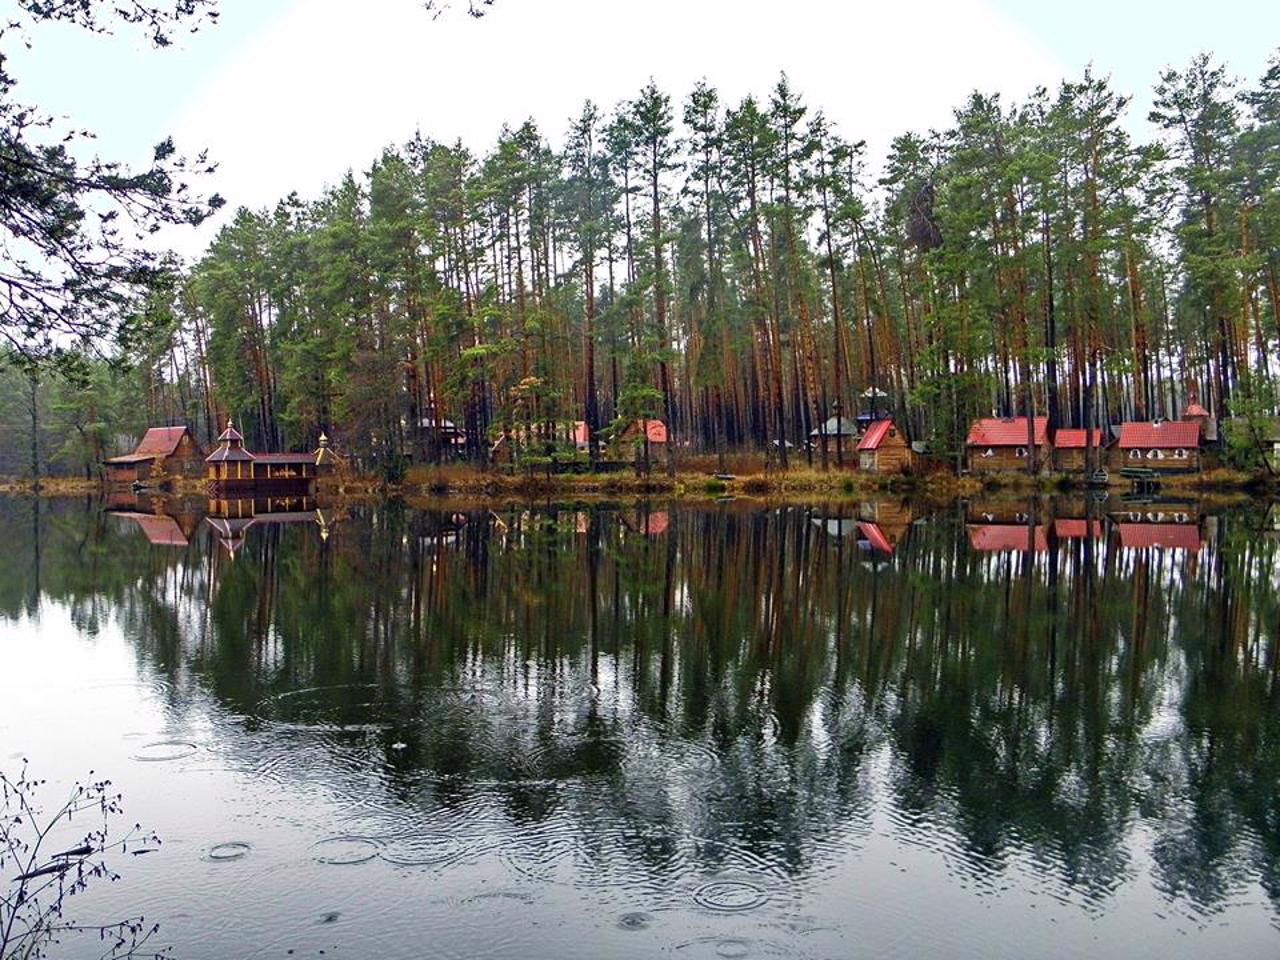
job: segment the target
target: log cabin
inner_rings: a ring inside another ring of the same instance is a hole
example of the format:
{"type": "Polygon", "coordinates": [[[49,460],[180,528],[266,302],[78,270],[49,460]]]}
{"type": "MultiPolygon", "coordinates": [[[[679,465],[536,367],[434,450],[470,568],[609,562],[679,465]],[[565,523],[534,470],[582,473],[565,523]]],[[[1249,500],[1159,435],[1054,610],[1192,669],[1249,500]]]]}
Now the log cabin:
{"type": "Polygon", "coordinates": [[[199,476],[203,452],[186,426],[150,427],[131,453],[106,459],[103,464],[106,479],[111,485],[162,483],[172,476],[199,476]]]}
{"type": "Polygon", "coordinates": [[[977,420],[971,425],[966,442],[970,472],[1027,471],[1029,454],[1028,440],[1034,437],[1037,467],[1042,468],[1049,464],[1052,451],[1047,434],[1048,417],[1034,417],[1033,432],[1029,434],[1028,417],[988,418],[977,420]]]}
{"type": "Polygon", "coordinates": [[[1081,471],[1086,469],[1086,461],[1087,447],[1091,445],[1093,449],[1093,469],[1103,469],[1108,463],[1108,452],[1112,442],[1104,430],[1097,428],[1088,431],[1082,428],[1064,428],[1055,431],[1053,438],[1053,460],[1055,469],[1061,471],[1081,471]]]}
{"type": "Polygon", "coordinates": [[[1112,462],[1117,469],[1128,467],[1140,467],[1167,473],[1199,471],[1201,465],[1202,423],[1195,421],[1130,422],[1122,423],[1112,462]]]}
{"type": "Polygon", "coordinates": [[[910,447],[892,420],[885,419],[872,422],[857,445],[858,465],[860,470],[882,474],[895,474],[910,473],[914,457],[910,447]]]}

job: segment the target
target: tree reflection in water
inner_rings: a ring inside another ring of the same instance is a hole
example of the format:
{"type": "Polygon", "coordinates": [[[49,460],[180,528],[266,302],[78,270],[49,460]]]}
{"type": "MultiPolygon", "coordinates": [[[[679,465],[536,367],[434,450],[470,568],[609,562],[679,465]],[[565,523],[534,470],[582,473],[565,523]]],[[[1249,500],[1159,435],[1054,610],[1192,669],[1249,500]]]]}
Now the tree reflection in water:
{"type": "Polygon", "coordinates": [[[78,505],[0,502],[0,530],[13,558],[0,573],[0,616],[17,617],[43,595],[68,604],[84,633],[114,616],[149,667],[166,677],[173,711],[192,709],[192,690],[212,694],[244,730],[271,734],[228,745],[246,767],[266,776],[320,781],[379,817],[426,810],[445,835],[424,856],[449,857],[467,833],[520,830],[546,847],[521,866],[554,880],[560,843],[567,862],[588,863],[601,878],[642,882],[750,863],[782,879],[800,879],[870,832],[879,803],[900,835],[946,852],[950,868],[978,886],[997,884],[1015,857],[1037,864],[1045,884],[1088,909],[1099,909],[1142,869],[1166,896],[1211,914],[1248,882],[1280,899],[1280,756],[1277,713],[1278,541],[1264,533],[1261,512],[1182,518],[1196,527],[1191,546],[1172,547],[1147,530],[1122,537],[1104,513],[1053,503],[1021,504],[1011,516],[947,509],[915,516],[901,503],[764,509],[743,506],[414,510],[395,504],[317,513],[318,522],[253,524],[234,548],[207,522],[154,546],[138,523],[78,505]],[[372,744],[373,773],[350,758],[372,744]],[[1139,823],[1149,863],[1132,858],[1139,823]]]}

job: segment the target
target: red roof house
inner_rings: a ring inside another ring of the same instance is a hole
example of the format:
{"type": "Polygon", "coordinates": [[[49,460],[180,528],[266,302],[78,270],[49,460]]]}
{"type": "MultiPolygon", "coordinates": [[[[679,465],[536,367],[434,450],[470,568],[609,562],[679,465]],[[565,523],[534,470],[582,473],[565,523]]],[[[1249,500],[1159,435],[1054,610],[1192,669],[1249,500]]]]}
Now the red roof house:
{"type": "Polygon", "coordinates": [[[153,473],[176,473],[185,474],[198,472],[202,454],[191,433],[186,426],[150,427],[131,453],[106,459],[104,464],[109,481],[129,483],[149,480],[153,473]]]}
{"type": "Polygon", "coordinates": [[[1181,447],[1198,448],[1200,444],[1200,429],[1199,424],[1187,421],[1159,421],[1150,423],[1144,422],[1128,422],[1121,425],[1118,445],[1121,450],[1142,449],[1171,449],[1181,447]]]}
{"type": "Polygon", "coordinates": [[[1194,470],[1199,468],[1202,428],[1200,423],[1193,421],[1158,421],[1154,422],[1129,422],[1121,424],[1117,446],[1122,466],[1139,466],[1162,470],[1194,470]]]}
{"type": "MultiPolygon", "coordinates": [[[[1025,469],[1028,455],[1028,418],[1024,417],[1009,418],[986,418],[977,420],[971,425],[966,442],[969,452],[969,465],[971,470],[984,471],[1025,469]]],[[[1033,423],[1035,445],[1039,462],[1043,463],[1049,446],[1047,417],[1035,417],[1033,423]]]]}
{"type": "MultiPolygon", "coordinates": [[[[986,418],[975,421],[971,426],[966,443],[970,446],[1025,446],[1028,439],[1028,424],[1026,416],[1013,418],[986,418]]],[[[1047,444],[1048,417],[1035,417],[1034,422],[1034,439],[1037,446],[1047,444]]]]}

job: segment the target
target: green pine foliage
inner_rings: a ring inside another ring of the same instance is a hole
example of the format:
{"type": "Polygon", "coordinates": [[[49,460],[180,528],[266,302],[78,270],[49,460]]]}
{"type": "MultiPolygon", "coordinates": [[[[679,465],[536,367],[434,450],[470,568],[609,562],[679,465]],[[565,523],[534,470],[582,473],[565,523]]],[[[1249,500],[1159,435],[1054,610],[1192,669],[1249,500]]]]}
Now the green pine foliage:
{"type": "MultiPolygon", "coordinates": [[[[977,92],[963,101],[945,129],[903,133],[880,159],[836,127],[783,76],[766,97],[727,104],[707,80],[677,100],[652,82],[609,112],[587,101],[556,145],[531,121],[502,129],[486,155],[418,135],[311,199],[290,195],[270,209],[236,211],[199,261],[150,302],[125,354],[141,371],[121,375],[147,396],[124,419],[185,419],[205,438],[233,415],[253,446],[304,450],[325,430],[362,467],[389,472],[462,453],[484,464],[496,440],[511,434],[525,447],[568,444],[575,420],[604,428],[647,415],[667,422],[674,451],[758,450],[777,462],[822,456],[802,441],[838,408],[847,417],[873,404],[939,457],[958,456],[968,423],[978,415],[1048,415],[1057,427],[1178,416],[1192,396],[1221,416],[1248,407],[1253,417],[1273,414],[1280,339],[1280,56],[1254,87],[1233,84],[1224,66],[1205,56],[1157,78],[1147,142],[1130,133],[1127,98],[1092,71],[1015,103],[977,92]],[[462,446],[444,443],[436,426],[448,419],[465,437],[462,446]]],[[[87,398],[76,411],[88,451],[120,430],[87,398]]]]}

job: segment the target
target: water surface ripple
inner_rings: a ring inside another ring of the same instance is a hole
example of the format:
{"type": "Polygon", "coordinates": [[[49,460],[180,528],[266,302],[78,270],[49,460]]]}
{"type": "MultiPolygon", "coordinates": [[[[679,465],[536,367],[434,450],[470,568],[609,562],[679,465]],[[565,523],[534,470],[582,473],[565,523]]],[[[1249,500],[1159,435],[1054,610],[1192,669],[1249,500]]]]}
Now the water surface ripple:
{"type": "MultiPolygon", "coordinates": [[[[146,499],[109,523],[94,504],[0,499],[0,532],[14,560],[0,568],[0,755],[7,771],[22,757],[59,792],[92,769],[122,792],[128,817],[164,839],[115,865],[124,877],[79,901],[88,914],[154,917],[176,957],[220,957],[779,958],[1270,956],[1280,952],[1280,534],[1263,504],[1227,511],[1190,500],[1145,506],[1072,497],[927,506],[898,500],[765,508],[745,503],[664,505],[666,526],[636,523],[634,508],[533,506],[418,511],[399,504],[327,506],[324,538],[307,510],[256,501],[233,507],[257,518],[233,554],[199,515],[234,506],[146,499]],[[129,516],[159,510],[193,529],[186,551],[151,545],[129,516]],[[1149,514],[1182,525],[1142,537],[1129,528],[1149,514]],[[1045,538],[1009,535],[1034,520],[1045,538]]],[[[69,960],[98,954],[68,942],[69,960]]]]}

